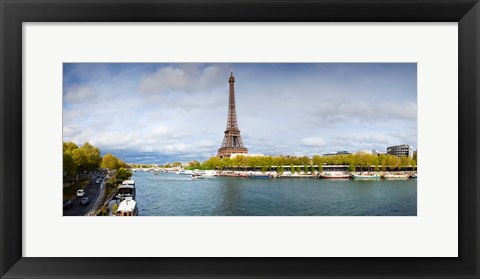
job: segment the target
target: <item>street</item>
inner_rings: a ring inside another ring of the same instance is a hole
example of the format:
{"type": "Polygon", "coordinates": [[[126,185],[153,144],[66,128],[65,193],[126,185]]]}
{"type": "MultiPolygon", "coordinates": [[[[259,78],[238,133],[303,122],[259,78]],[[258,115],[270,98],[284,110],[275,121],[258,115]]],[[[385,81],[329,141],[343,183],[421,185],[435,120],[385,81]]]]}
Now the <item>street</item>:
{"type": "Polygon", "coordinates": [[[84,189],[85,193],[84,197],[88,197],[90,202],[91,203],[82,206],[81,201],[82,197],[75,197],[73,200],[73,206],[67,209],[63,208],[63,216],[84,216],[88,212],[94,207],[97,200],[100,196],[101,190],[102,185],[104,188],[105,179],[105,175],[98,172],[84,189]],[[102,178],[102,182],[96,185],[96,181],[98,176],[102,178]]]}

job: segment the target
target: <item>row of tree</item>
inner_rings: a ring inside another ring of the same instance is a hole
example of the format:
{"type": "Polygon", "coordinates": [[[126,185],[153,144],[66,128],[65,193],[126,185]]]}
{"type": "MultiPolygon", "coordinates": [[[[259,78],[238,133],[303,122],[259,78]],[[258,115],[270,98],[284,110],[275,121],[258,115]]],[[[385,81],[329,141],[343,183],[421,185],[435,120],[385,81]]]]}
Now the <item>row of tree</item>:
{"type": "Polygon", "coordinates": [[[128,167],[126,163],[122,160],[109,153],[108,153],[103,156],[103,157],[101,165],[101,168],[112,170],[118,170],[121,168],[126,168],[128,167]]]}
{"type": "Polygon", "coordinates": [[[70,176],[80,173],[93,171],[99,168],[102,161],[99,148],[93,146],[87,142],[83,146],[79,147],[73,142],[63,142],[63,170],[65,175],[70,176]]]}
{"type": "Polygon", "coordinates": [[[304,156],[300,157],[292,156],[244,156],[240,155],[233,158],[227,158],[212,157],[201,164],[208,169],[215,169],[250,168],[260,168],[264,171],[274,168],[278,171],[282,171],[285,165],[296,171],[300,169],[302,165],[304,170],[313,170],[313,165],[317,166],[315,170],[322,171],[323,165],[347,165],[351,171],[358,170],[374,170],[378,171],[395,170],[400,170],[403,168],[416,168],[416,158],[404,157],[399,157],[391,155],[376,155],[361,153],[355,154],[345,154],[330,156],[321,156],[315,155],[312,157],[304,156]]]}
{"type": "Polygon", "coordinates": [[[109,153],[101,156],[100,149],[87,142],[80,147],[72,142],[63,142],[63,170],[66,180],[78,180],[78,175],[87,172],[92,172],[100,168],[100,167],[105,169],[114,170],[120,172],[120,176],[124,177],[132,174],[124,170],[128,167],[126,163],[120,159],[109,153]],[[123,169],[123,172],[119,171],[123,169]]]}

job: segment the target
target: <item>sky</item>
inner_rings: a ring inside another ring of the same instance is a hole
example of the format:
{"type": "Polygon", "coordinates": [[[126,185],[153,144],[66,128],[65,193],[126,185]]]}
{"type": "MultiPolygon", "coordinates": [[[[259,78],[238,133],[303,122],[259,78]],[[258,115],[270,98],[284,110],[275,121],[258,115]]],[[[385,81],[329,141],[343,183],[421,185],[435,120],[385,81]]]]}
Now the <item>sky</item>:
{"type": "Polygon", "coordinates": [[[235,77],[235,90],[237,119],[243,142],[250,152],[268,155],[292,155],[301,156],[346,151],[374,150],[385,152],[389,145],[408,144],[417,150],[417,69],[415,63],[172,63],[63,63],[63,141],[72,141],[81,146],[86,141],[100,148],[102,154],[111,153],[129,163],[153,163],[162,164],[175,161],[186,162],[193,160],[203,161],[216,154],[222,142],[227,120],[229,86],[228,79],[232,70],[235,77]]]}

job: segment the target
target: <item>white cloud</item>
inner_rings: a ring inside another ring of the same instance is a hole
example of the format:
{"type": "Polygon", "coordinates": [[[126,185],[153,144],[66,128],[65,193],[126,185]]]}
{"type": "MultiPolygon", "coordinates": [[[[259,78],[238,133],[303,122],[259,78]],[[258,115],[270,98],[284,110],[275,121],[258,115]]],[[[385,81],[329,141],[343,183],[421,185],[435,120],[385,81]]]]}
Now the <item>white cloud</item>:
{"type": "Polygon", "coordinates": [[[324,122],[325,125],[331,125],[338,122],[387,121],[394,120],[415,121],[417,117],[417,105],[412,102],[375,102],[375,100],[367,102],[365,101],[351,101],[339,99],[337,100],[326,100],[318,104],[314,110],[314,115],[317,117],[315,122],[318,123],[324,122]]]}
{"type": "Polygon", "coordinates": [[[141,93],[158,95],[172,93],[177,93],[181,92],[191,94],[189,93],[197,92],[210,91],[226,84],[228,78],[221,66],[217,65],[208,66],[203,68],[196,64],[181,64],[178,66],[164,66],[157,69],[157,71],[152,74],[143,75],[139,85],[139,90],[141,93]]]}
{"type": "Polygon", "coordinates": [[[140,84],[140,90],[146,92],[152,92],[175,91],[182,91],[190,85],[190,81],[188,75],[182,69],[171,67],[163,67],[159,69],[153,74],[144,77],[140,84]]]}
{"type": "Polygon", "coordinates": [[[301,140],[301,144],[304,146],[311,147],[322,147],[326,145],[326,143],[322,138],[316,137],[312,137],[310,138],[305,138],[301,140]]]}
{"type": "Polygon", "coordinates": [[[74,103],[78,103],[86,100],[93,96],[94,94],[93,90],[90,87],[86,86],[76,86],[68,89],[63,97],[65,102],[74,103]]]}
{"type": "Polygon", "coordinates": [[[64,127],[63,132],[64,137],[74,137],[81,133],[81,130],[80,130],[75,127],[71,126],[66,126],[68,127],[64,127]]]}

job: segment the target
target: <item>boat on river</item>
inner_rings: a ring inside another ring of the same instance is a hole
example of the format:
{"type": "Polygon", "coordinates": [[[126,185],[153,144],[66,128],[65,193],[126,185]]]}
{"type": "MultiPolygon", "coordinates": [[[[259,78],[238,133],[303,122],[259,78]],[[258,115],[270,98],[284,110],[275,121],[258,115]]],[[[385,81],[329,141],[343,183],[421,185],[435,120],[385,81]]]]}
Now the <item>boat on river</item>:
{"type": "Polygon", "coordinates": [[[138,209],[136,205],[136,201],[131,198],[132,197],[128,197],[121,201],[115,214],[117,216],[137,216],[138,214],[138,209]]]}
{"type": "Polygon", "coordinates": [[[202,179],[204,178],[202,174],[198,173],[193,173],[191,176],[192,179],[202,179]]]}
{"type": "Polygon", "coordinates": [[[218,172],[214,170],[206,170],[201,173],[204,177],[214,177],[218,176],[218,172]]]}
{"type": "Polygon", "coordinates": [[[193,173],[193,171],[191,170],[181,170],[183,171],[179,171],[178,174],[183,175],[192,175],[193,173]]]}
{"type": "Polygon", "coordinates": [[[334,171],[330,172],[322,172],[320,175],[321,178],[324,179],[349,179],[351,176],[351,174],[347,172],[337,172],[334,171]]]}
{"type": "Polygon", "coordinates": [[[263,173],[249,173],[248,176],[250,178],[262,178],[266,179],[271,178],[271,175],[263,173]]]}
{"type": "Polygon", "coordinates": [[[228,171],[224,172],[222,172],[218,175],[220,176],[225,177],[247,177],[248,175],[247,173],[239,172],[235,172],[228,171]]]}
{"type": "Polygon", "coordinates": [[[372,173],[353,173],[352,176],[353,179],[360,180],[370,180],[381,179],[381,175],[380,174],[372,173]]]}
{"type": "Polygon", "coordinates": [[[408,179],[410,175],[407,173],[385,173],[383,176],[384,179],[397,180],[399,180],[408,179]]]}
{"type": "Polygon", "coordinates": [[[136,193],[135,185],[135,181],[133,180],[124,180],[120,186],[118,186],[117,192],[115,196],[117,199],[121,199],[130,198],[135,199],[136,193]]]}

